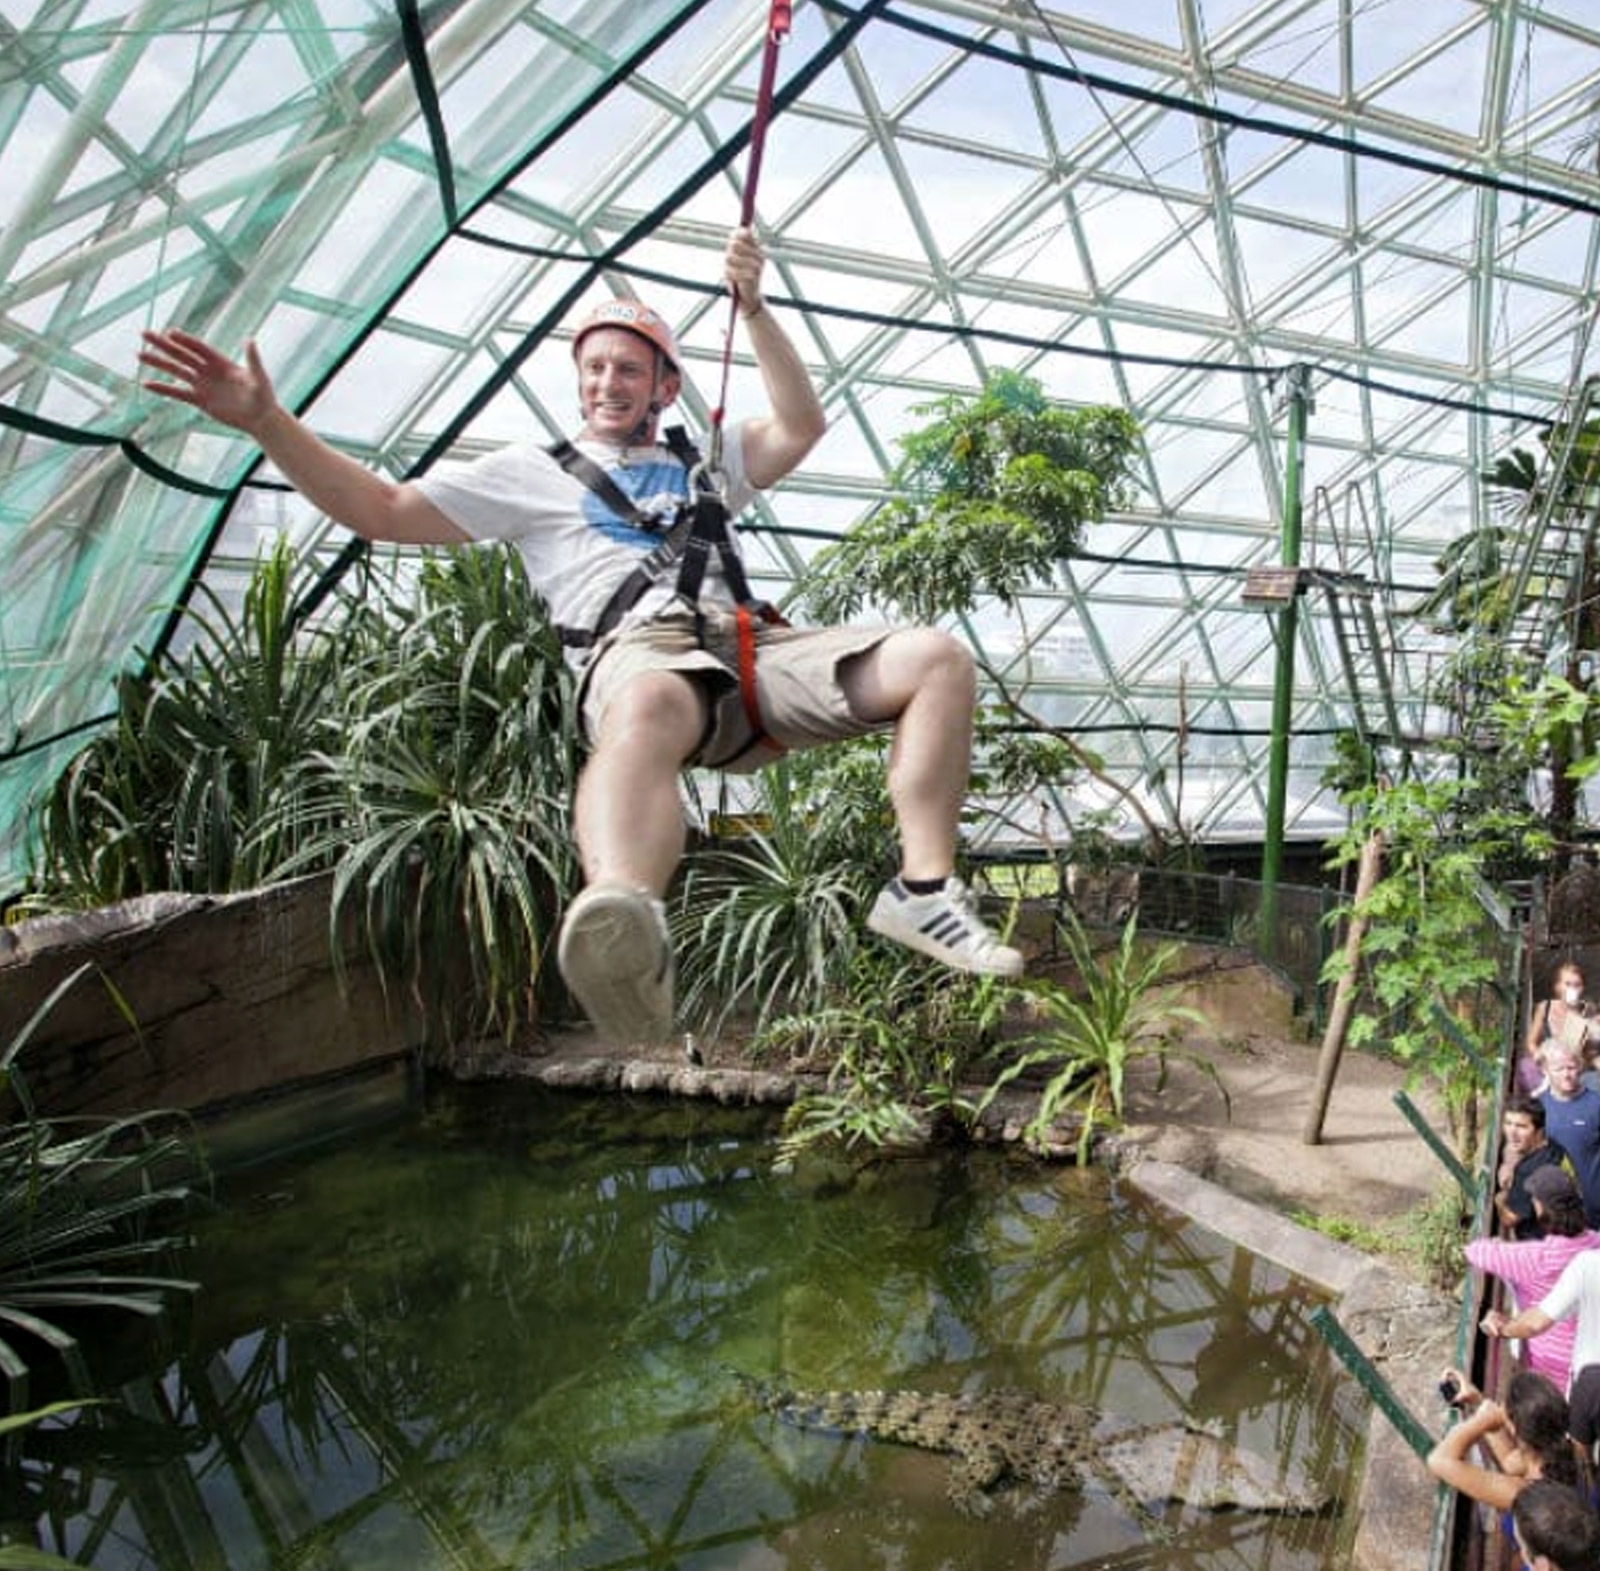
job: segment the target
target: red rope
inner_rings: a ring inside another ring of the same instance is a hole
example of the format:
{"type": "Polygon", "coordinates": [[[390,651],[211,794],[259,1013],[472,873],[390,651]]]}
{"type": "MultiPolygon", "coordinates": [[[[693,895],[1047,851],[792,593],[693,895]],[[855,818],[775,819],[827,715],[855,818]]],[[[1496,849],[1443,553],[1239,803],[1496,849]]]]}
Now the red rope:
{"type": "MultiPolygon", "coordinates": [[[[792,0],[772,0],[755,110],[751,128],[749,166],[743,196],[740,222],[745,228],[753,225],[757,192],[768,126],[771,116],[779,48],[790,29],[792,18],[792,0]]],[[[720,454],[722,429],[730,379],[734,337],[738,317],[739,295],[733,290],[728,327],[725,337],[718,403],[711,416],[711,438],[713,451],[720,454]]]]}

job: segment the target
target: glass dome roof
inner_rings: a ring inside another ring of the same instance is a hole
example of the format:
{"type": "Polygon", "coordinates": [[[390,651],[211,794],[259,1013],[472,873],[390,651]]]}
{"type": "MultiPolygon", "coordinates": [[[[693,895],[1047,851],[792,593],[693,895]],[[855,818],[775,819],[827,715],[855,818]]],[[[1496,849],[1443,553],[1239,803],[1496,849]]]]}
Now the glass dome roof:
{"type": "MultiPolygon", "coordinates": [[[[963,628],[1036,713],[1070,729],[1162,818],[1209,840],[1261,834],[1278,620],[1245,595],[1250,570],[1281,560],[1287,390],[1307,389],[1302,561],[1315,570],[1299,619],[1287,831],[1316,837],[1339,821],[1319,779],[1342,728],[1424,737],[1444,725],[1424,694],[1448,642],[1403,611],[1434,587],[1443,548],[1487,521],[1480,473],[1515,443],[1533,448],[1587,371],[1600,245],[1593,131],[1600,94],[1600,21],[1588,0],[1087,0],[1065,7],[930,0],[799,0],[782,51],[756,206],[772,298],[822,390],[831,430],[806,463],[747,520],[757,589],[780,598],[813,551],[875,507],[915,408],[1005,366],[1029,373],[1062,401],[1125,404],[1145,431],[1142,494],[1015,611],[984,607],[963,628]]],[[[721,246],[741,207],[768,9],[745,0],[299,0],[287,6],[205,0],[0,0],[0,871],[16,874],[25,801],[110,714],[113,676],[171,638],[196,581],[234,597],[264,540],[280,532],[332,557],[345,536],[277,484],[248,443],[138,389],[139,330],[176,323],[231,349],[256,336],[283,396],[335,443],[394,476],[517,437],[550,438],[576,419],[563,322],[607,292],[645,293],[681,333],[693,419],[716,401],[727,312],[718,290],[721,246]]],[[[760,395],[741,343],[728,405],[736,413],[760,395]]]]}

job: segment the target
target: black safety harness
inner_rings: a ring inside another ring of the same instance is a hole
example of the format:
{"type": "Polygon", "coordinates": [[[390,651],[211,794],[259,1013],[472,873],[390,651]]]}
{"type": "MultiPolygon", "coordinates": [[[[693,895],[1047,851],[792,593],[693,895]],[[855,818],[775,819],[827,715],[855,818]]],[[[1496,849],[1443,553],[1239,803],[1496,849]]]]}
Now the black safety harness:
{"type": "Polygon", "coordinates": [[[560,627],[562,645],[573,650],[591,649],[616,629],[630,610],[653,589],[675,577],[674,594],[693,611],[698,641],[705,648],[705,618],[700,602],[707,567],[714,551],[736,611],[737,675],[741,703],[753,736],[745,751],[761,742],[782,749],[768,734],[762,718],[756,675],[756,623],[786,627],[785,618],[769,603],[753,595],[730,529],[727,503],[683,426],[674,426],[663,432],[663,443],[689,474],[689,495],[667,520],[643,511],[600,466],[564,438],[546,449],[555,461],[630,526],[661,537],[652,550],[615,589],[591,627],[560,627]]]}

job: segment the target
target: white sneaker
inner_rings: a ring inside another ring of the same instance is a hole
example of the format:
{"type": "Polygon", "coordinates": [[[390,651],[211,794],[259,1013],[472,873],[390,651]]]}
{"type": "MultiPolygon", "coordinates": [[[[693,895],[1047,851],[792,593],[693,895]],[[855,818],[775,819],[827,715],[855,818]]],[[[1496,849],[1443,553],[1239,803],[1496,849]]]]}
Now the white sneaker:
{"type": "Polygon", "coordinates": [[[557,957],[561,975],[601,1037],[616,1044],[653,1043],[671,1038],[673,1022],[673,969],[664,904],[643,891],[614,885],[585,887],[568,909],[560,934],[557,957]]]}
{"type": "Polygon", "coordinates": [[[897,876],[879,894],[866,922],[872,931],[961,971],[1005,977],[1021,976],[1025,963],[1020,951],[1002,944],[988,929],[978,914],[975,896],[953,875],[940,890],[929,894],[912,894],[897,876]]]}

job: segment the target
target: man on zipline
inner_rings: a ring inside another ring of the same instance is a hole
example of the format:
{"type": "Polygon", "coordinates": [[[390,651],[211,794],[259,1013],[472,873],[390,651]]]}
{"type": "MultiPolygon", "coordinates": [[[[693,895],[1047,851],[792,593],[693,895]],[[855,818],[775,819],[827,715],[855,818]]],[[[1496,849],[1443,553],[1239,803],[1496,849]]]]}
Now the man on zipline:
{"type": "Polygon", "coordinates": [[[901,838],[901,872],[881,891],[867,920],[871,930],[964,971],[1015,977],[1024,961],[988,930],[954,871],[958,818],[968,784],[975,691],[973,657],[961,642],[933,628],[791,629],[750,598],[727,518],[792,471],[825,433],[825,415],[798,353],[762,299],[763,250],[746,227],[730,235],[724,269],[771,401],[768,412],[732,426],[721,457],[722,502],[695,486],[693,449],[658,440],[658,419],[682,388],[681,354],[667,323],[638,301],[609,300],[578,321],[572,340],[584,424],[573,444],[517,444],[472,462],[445,462],[415,480],[395,484],[331,448],[280,404],[253,342],[239,364],[181,329],[145,333],[141,362],[162,377],[143,384],[250,436],[293,486],[335,521],[367,540],[426,546],[506,540],[515,543],[579,673],[582,726],[591,750],[577,785],[573,820],[586,886],[567,910],[557,952],[562,974],[601,1035],[619,1042],[661,1041],[673,1032],[672,962],[662,899],[686,844],[678,775],[687,766],[753,770],[785,751],[892,727],[888,784],[901,838]],[[689,525],[699,502],[713,523],[689,525]],[[695,557],[694,583],[680,565],[695,557]]]}

